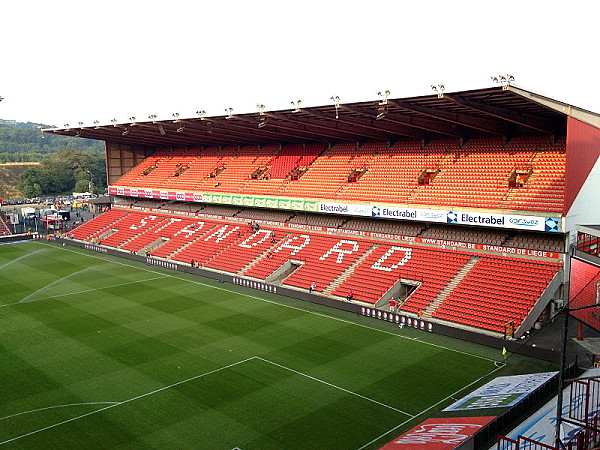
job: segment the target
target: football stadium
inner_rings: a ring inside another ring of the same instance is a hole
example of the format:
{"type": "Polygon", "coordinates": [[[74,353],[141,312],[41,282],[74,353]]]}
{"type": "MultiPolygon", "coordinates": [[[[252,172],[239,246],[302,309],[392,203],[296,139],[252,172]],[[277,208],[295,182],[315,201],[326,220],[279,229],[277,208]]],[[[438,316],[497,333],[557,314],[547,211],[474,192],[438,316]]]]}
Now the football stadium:
{"type": "Polygon", "coordinates": [[[75,228],[43,236],[36,234],[14,235],[3,221],[6,245],[0,245],[2,380],[0,443],[8,448],[69,447],[127,448],[314,449],[592,448],[598,444],[600,353],[593,346],[600,329],[599,195],[600,115],[514,86],[506,78],[496,87],[449,93],[435,85],[433,95],[393,99],[386,90],[375,100],[347,104],[332,96],[332,104],[270,111],[260,104],[256,113],[210,116],[200,109],[194,117],[171,117],[48,129],[43,132],[104,141],[111,207],[75,228]]]}

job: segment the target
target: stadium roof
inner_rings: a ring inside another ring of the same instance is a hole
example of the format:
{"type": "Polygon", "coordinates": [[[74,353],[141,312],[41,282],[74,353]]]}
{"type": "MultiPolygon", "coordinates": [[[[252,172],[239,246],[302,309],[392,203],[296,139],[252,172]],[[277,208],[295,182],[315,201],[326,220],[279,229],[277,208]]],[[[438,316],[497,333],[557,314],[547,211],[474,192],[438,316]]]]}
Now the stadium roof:
{"type": "Polygon", "coordinates": [[[505,85],[491,88],[439,94],[399,99],[386,98],[384,93],[379,100],[351,103],[336,103],[337,98],[329,105],[274,111],[260,110],[254,113],[235,114],[230,110],[230,114],[221,116],[207,116],[200,110],[197,117],[187,118],[176,116],[169,120],[159,120],[151,116],[147,122],[131,118],[131,122],[72,127],[44,129],[43,132],[100,140],[120,144],[143,145],[156,147],[175,146],[210,146],[321,141],[321,142],[417,139],[426,141],[442,137],[468,139],[477,136],[498,136],[506,139],[523,134],[543,134],[553,136],[564,136],[566,132],[566,117],[571,116],[600,128],[600,115],[512,86],[505,85]]]}

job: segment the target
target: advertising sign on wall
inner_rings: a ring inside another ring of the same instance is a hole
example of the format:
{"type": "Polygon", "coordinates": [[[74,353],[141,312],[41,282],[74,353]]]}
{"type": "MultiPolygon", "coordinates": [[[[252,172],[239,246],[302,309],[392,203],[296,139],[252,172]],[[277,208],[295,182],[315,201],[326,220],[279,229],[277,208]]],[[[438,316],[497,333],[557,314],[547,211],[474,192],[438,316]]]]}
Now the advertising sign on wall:
{"type": "Polygon", "coordinates": [[[511,229],[552,232],[560,231],[560,218],[552,217],[478,212],[458,210],[419,208],[414,208],[383,205],[309,201],[300,199],[280,198],[271,198],[249,195],[237,195],[218,193],[196,193],[157,191],[118,187],[110,186],[109,194],[170,200],[190,201],[250,207],[258,207],[296,211],[317,212],[325,214],[333,214],[368,217],[397,220],[410,220],[441,223],[511,229]]]}

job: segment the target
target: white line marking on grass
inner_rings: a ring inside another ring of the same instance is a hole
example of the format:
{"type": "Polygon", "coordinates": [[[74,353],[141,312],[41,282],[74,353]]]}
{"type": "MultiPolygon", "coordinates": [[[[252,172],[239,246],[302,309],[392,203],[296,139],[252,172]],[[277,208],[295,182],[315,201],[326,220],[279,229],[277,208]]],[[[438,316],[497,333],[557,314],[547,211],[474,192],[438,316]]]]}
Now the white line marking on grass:
{"type": "Polygon", "coordinates": [[[349,390],[312,376],[298,371],[261,357],[257,356],[256,359],[263,361],[289,371],[326,385],[371,402],[405,415],[409,416],[411,419],[415,417],[411,414],[391,406],[370,398],[349,390]]]}
{"type": "Polygon", "coordinates": [[[25,302],[23,300],[16,302],[5,304],[0,305],[0,308],[4,307],[9,306],[17,305],[23,303],[30,303],[62,297],[97,291],[119,287],[133,284],[138,283],[150,281],[167,278],[164,276],[159,276],[161,277],[156,277],[117,284],[95,288],[88,289],[84,290],[71,292],[32,300],[25,302]]]}
{"type": "Polygon", "coordinates": [[[34,251],[21,256],[4,264],[0,266],[0,270],[1,269],[20,260],[28,257],[46,250],[47,249],[40,249],[35,251],[34,251]]]}
{"type": "Polygon", "coordinates": [[[244,363],[257,358],[256,355],[225,366],[195,376],[172,384],[119,402],[110,402],[110,405],[91,412],[80,415],[42,428],[0,442],[0,446],[50,429],[51,429],[95,414],[128,403],[171,388],[221,371],[244,363]]]}
{"type": "Polygon", "coordinates": [[[449,399],[454,399],[452,398],[462,391],[477,383],[483,379],[489,376],[500,369],[500,367],[496,367],[486,374],[475,380],[467,385],[459,389],[453,393],[447,396],[443,399],[423,410],[416,415],[392,428],[369,442],[358,448],[357,450],[362,450],[367,447],[400,428],[415,418],[425,415],[429,411],[449,399]]]}
{"type": "Polygon", "coordinates": [[[26,411],[21,412],[10,415],[4,417],[0,417],[0,421],[11,418],[27,414],[53,409],[69,407],[78,406],[98,405],[103,404],[116,404],[119,402],[88,402],[84,403],[75,403],[45,407],[26,411]]]}
{"type": "Polygon", "coordinates": [[[81,273],[89,271],[89,270],[94,268],[94,266],[90,266],[82,269],[78,271],[73,272],[63,277],[61,277],[52,282],[51,283],[44,286],[20,300],[20,302],[27,302],[29,298],[33,297],[34,296],[38,293],[52,286],[73,276],[81,273]]]}
{"type": "MultiPolygon", "coordinates": [[[[243,296],[264,302],[292,309],[306,313],[342,322],[348,324],[408,340],[417,341],[422,344],[469,356],[494,363],[498,360],[451,348],[429,342],[416,338],[412,338],[381,329],[325,314],[278,302],[228,289],[223,287],[215,286],[198,281],[160,272],[142,267],[137,267],[118,261],[108,260],[113,263],[136,269],[158,274],[184,281],[243,296]]],[[[82,253],[62,247],[55,247],[45,243],[37,242],[40,244],[60,250],[67,251],[81,255],[106,261],[108,259],[92,254],[82,253]]]]}

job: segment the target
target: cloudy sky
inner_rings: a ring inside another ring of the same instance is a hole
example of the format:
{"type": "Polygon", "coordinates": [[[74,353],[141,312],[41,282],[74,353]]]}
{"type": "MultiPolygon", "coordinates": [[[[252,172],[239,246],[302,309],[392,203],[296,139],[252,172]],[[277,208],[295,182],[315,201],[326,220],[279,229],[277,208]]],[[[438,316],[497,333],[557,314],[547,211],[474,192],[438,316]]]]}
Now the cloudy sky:
{"type": "Polygon", "coordinates": [[[197,110],[206,110],[208,115],[221,115],[228,106],[238,113],[255,111],[257,102],[266,105],[267,110],[291,108],[290,101],[301,99],[304,106],[331,104],[330,96],[340,96],[341,103],[377,99],[376,91],[390,89],[392,98],[432,94],[430,84],[444,83],[448,92],[492,86],[490,75],[512,73],[518,86],[600,113],[600,70],[598,28],[600,1],[509,0],[492,2],[484,0],[313,1],[189,0],[170,1],[138,0],[0,1],[0,97],[0,118],[57,125],[128,120],[131,115],[140,120],[153,113],[164,119],[177,112],[183,117],[194,117],[197,110]]]}

